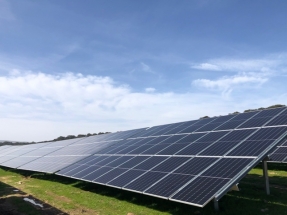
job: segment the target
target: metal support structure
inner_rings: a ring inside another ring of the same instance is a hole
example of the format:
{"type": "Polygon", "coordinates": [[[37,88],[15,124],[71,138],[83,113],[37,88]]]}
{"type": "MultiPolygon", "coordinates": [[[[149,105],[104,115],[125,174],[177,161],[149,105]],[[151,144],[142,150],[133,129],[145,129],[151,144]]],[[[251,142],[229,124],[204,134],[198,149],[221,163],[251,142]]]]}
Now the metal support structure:
{"type": "Polygon", "coordinates": [[[263,175],[265,182],[265,186],[266,194],[269,195],[270,195],[269,179],[268,174],[267,160],[265,158],[262,162],[263,171],[263,175]]]}
{"type": "Polygon", "coordinates": [[[214,207],[215,211],[219,211],[219,204],[218,200],[214,199],[214,207]]]}

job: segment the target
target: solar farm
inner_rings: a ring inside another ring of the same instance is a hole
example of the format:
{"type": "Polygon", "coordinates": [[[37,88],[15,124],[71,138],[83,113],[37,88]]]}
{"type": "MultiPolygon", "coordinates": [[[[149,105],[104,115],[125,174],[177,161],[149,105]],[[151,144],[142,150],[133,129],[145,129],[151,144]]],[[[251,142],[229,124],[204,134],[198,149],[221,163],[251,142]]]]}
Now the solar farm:
{"type": "Polygon", "coordinates": [[[231,190],[239,190],[238,183],[255,167],[262,164],[264,176],[266,195],[270,194],[267,166],[269,162],[276,163],[287,163],[287,108],[283,107],[216,117],[157,126],[75,139],[18,146],[0,146],[0,166],[21,170],[53,174],[82,181],[108,186],[108,189],[120,189],[162,199],[198,207],[204,207],[213,200],[215,210],[220,210],[219,200],[231,190]]]}

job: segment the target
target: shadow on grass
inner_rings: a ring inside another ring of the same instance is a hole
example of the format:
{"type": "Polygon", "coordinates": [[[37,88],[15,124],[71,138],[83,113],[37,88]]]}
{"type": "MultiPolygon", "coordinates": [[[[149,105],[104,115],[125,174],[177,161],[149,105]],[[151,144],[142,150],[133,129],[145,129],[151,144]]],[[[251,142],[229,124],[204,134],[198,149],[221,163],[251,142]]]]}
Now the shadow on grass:
{"type": "MultiPolygon", "coordinates": [[[[220,214],[241,214],[260,214],[265,213],[270,215],[287,214],[287,177],[276,176],[270,177],[271,195],[266,195],[264,188],[264,181],[262,175],[250,174],[240,181],[241,192],[236,192],[234,191],[230,192],[220,200],[220,214]]],[[[176,215],[193,214],[219,214],[214,211],[212,202],[205,207],[201,208],[179,203],[153,197],[123,190],[78,180],[51,174],[40,173],[28,171],[10,169],[8,168],[1,168],[7,171],[11,171],[20,174],[24,177],[30,177],[44,180],[53,181],[78,188],[82,190],[113,198],[153,209],[158,211],[165,212],[176,215]]],[[[268,165],[270,170],[284,169],[284,165],[268,165]]],[[[260,164],[257,168],[262,170],[260,164]]]]}
{"type": "Polygon", "coordinates": [[[3,215],[67,215],[67,214],[55,208],[50,205],[45,203],[40,200],[35,198],[32,196],[21,191],[16,188],[2,182],[0,182],[0,214],[3,215]],[[24,198],[27,198],[31,200],[35,201],[36,204],[40,204],[44,207],[37,206],[31,203],[24,200],[24,198]]]}

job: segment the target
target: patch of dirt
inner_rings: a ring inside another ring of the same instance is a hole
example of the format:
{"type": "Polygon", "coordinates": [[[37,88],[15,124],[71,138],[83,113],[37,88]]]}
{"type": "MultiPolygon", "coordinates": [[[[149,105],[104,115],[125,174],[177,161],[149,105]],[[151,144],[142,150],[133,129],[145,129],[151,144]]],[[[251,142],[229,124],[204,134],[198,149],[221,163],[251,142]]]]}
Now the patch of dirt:
{"type": "Polygon", "coordinates": [[[37,211],[39,215],[68,215],[68,214],[57,209],[48,204],[45,203],[29,195],[28,194],[21,191],[9,186],[10,187],[3,188],[3,189],[0,195],[0,215],[26,215],[26,213],[24,212],[20,212],[19,208],[24,206],[22,205],[29,205],[32,209],[33,207],[36,213],[37,211]],[[25,198],[33,199],[36,203],[43,205],[43,208],[40,207],[33,204],[29,202],[24,201],[24,197],[25,198]],[[20,203],[19,205],[17,204],[20,203]]]}
{"type": "MultiPolygon", "coordinates": [[[[84,208],[80,205],[76,204],[70,199],[64,196],[59,196],[51,191],[46,191],[47,194],[53,197],[56,201],[63,202],[69,204],[73,203],[76,209],[68,209],[67,213],[60,210],[54,207],[46,202],[40,201],[42,200],[37,199],[30,195],[20,190],[26,187],[26,181],[29,180],[29,177],[24,177],[19,181],[14,182],[15,187],[5,184],[9,186],[0,191],[0,215],[25,215],[27,214],[19,211],[17,206],[15,203],[15,199],[22,204],[26,204],[32,206],[39,215],[98,215],[99,213],[93,210],[86,208],[84,208]],[[43,208],[32,204],[32,203],[24,201],[24,197],[25,198],[33,199],[37,204],[43,205],[43,208]]],[[[0,177],[0,180],[5,183],[11,182],[11,177],[7,176],[3,176],[5,177],[0,177]]]]}

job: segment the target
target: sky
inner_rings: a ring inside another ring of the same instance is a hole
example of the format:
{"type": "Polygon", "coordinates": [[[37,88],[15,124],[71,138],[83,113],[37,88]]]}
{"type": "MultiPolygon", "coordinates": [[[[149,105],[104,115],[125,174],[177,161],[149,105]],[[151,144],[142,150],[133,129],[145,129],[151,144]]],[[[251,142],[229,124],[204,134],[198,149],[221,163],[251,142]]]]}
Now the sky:
{"type": "Polygon", "coordinates": [[[139,1],[127,0],[118,1],[102,0],[82,0],[64,1],[50,0],[34,1],[0,0],[0,140],[27,141],[38,141],[49,140],[62,136],[104,132],[113,132],[197,119],[204,116],[217,116],[250,109],[270,106],[276,104],[287,104],[287,12],[287,1],[252,0],[184,0],[180,1],[152,0],[139,1]]]}

